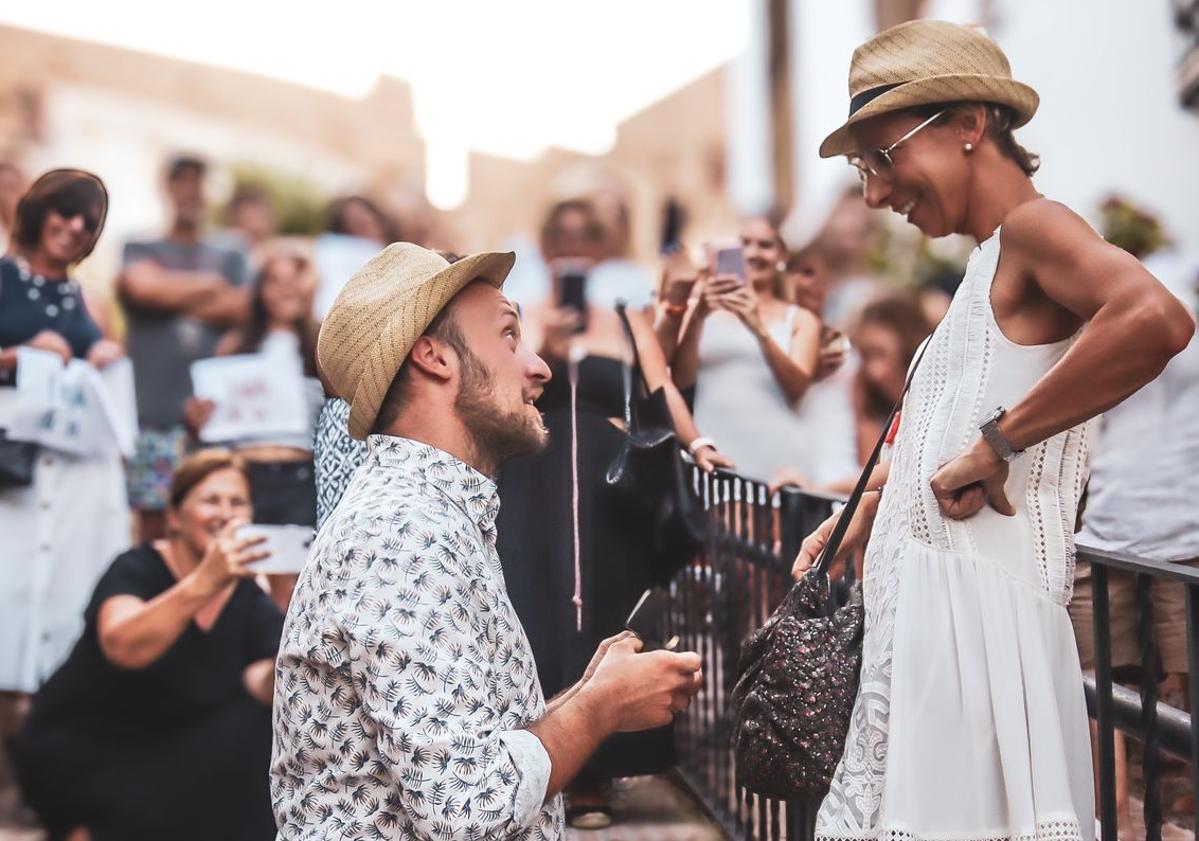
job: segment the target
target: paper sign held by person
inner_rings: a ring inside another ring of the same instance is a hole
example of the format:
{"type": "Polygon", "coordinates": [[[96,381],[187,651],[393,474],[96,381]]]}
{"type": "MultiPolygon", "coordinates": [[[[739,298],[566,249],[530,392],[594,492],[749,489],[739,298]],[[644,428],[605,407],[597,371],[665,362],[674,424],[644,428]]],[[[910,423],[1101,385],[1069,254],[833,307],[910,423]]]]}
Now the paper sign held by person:
{"type": "Polygon", "coordinates": [[[204,359],[191,364],[194,396],[214,402],[213,414],[200,431],[201,440],[208,442],[222,442],[265,436],[305,433],[307,426],[307,414],[304,395],[303,372],[298,362],[278,354],[257,353],[204,359]]]}
{"type": "Polygon", "coordinates": [[[65,365],[56,354],[36,349],[23,347],[18,350],[17,408],[8,431],[10,439],[36,442],[44,447],[82,456],[119,452],[126,457],[132,456],[138,430],[133,392],[132,367],[127,359],[120,359],[100,371],[82,360],[74,359],[65,365]]]}

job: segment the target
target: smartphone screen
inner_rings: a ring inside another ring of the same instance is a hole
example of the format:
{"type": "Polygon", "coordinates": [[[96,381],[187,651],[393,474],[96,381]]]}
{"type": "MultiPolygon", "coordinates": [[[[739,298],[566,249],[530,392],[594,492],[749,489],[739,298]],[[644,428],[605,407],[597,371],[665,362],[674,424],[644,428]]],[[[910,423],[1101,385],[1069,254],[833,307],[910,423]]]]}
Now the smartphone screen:
{"type": "Polygon", "coordinates": [[[661,621],[666,607],[666,597],[663,591],[651,588],[644,592],[625,622],[626,629],[633,632],[642,639],[647,648],[660,646],[661,621]]]}
{"type": "Polygon", "coordinates": [[[732,275],[743,281],[745,276],[743,249],[739,246],[734,247],[720,248],[716,254],[715,275],[732,275]]]}
{"type": "Polygon", "coordinates": [[[256,572],[270,574],[295,574],[301,572],[308,555],[311,544],[314,538],[314,532],[311,527],[295,525],[281,525],[249,524],[237,530],[237,536],[266,536],[266,541],[259,547],[271,553],[268,557],[254,564],[251,568],[256,572]]]}
{"type": "Polygon", "coordinates": [[[573,309],[579,314],[580,318],[578,332],[583,332],[586,328],[587,315],[586,296],[586,274],[576,271],[572,271],[561,276],[559,280],[560,284],[560,290],[558,303],[559,307],[573,309]]]}

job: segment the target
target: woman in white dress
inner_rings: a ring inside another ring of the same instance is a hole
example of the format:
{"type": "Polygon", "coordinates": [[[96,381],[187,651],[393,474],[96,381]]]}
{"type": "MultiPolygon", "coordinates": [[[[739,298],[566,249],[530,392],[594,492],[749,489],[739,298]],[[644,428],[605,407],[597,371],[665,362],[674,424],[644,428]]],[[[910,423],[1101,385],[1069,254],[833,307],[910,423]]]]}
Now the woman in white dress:
{"type": "MultiPolygon", "coordinates": [[[[1105,242],[1070,209],[1039,196],[1030,178],[1037,161],[1016,143],[1010,130],[1030,120],[1039,101],[1033,89],[1012,80],[1007,58],[978,30],[935,21],[916,21],[887,30],[855,50],[850,72],[850,119],[822,144],[822,156],[847,155],[861,172],[867,203],[902,213],[927,236],[963,233],[979,241],[948,314],[931,339],[906,401],[892,461],[878,471],[841,548],[846,552],[868,540],[864,582],[867,614],[860,686],[844,754],[817,820],[817,838],[1090,841],[1095,829],[1090,744],[1078,657],[1066,605],[1071,597],[1074,515],[1087,472],[1087,422],[1153,379],[1193,335],[1191,315],[1133,258],[1105,242]]],[[[797,574],[811,565],[832,530],[833,517],[807,539],[796,562],[797,574]]]]}

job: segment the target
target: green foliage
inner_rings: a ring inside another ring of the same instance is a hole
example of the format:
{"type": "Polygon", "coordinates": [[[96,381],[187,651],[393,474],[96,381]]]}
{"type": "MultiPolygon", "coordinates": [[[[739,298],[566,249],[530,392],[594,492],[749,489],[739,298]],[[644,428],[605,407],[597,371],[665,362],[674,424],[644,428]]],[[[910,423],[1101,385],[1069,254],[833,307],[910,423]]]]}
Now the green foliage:
{"type": "Polygon", "coordinates": [[[234,181],[234,189],[250,187],[264,191],[270,198],[276,212],[280,234],[286,236],[313,236],[324,230],[326,219],[326,209],[331,199],[302,177],[282,173],[260,165],[239,163],[230,166],[234,181]]]}
{"type": "Polygon", "coordinates": [[[1137,258],[1143,258],[1168,244],[1169,240],[1156,216],[1135,206],[1131,201],[1120,196],[1114,195],[1106,200],[1101,207],[1101,233],[1107,241],[1127,251],[1137,258]]]}

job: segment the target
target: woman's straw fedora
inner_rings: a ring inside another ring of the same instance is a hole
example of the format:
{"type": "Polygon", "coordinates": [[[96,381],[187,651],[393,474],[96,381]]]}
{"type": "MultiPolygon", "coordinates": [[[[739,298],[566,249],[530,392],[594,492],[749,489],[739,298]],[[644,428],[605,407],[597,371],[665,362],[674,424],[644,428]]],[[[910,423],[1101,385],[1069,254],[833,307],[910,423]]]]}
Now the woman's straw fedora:
{"type": "Polygon", "coordinates": [[[320,367],[333,392],[351,405],[348,427],[351,437],[365,439],[373,426],[386,393],[414,345],[440,311],[471,281],[482,280],[500,288],[515,262],[514,253],[481,253],[465,257],[452,264],[436,253],[411,243],[394,243],[386,247],[350,278],[336,299],[320,329],[317,352],[320,367]]]}
{"type": "Polygon", "coordinates": [[[1012,79],[1009,62],[997,44],[977,29],[941,21],[917,20],[890,27],[854,50],[849,75],[850,110],[848,120],[822,142],[820,149],[821,158],[856,152],[849,134],[849,126],[875,116],[919,105],[955,102],[984,102],[1009,106],[1015,113],[1014,128],[1026,124],[1038,109],[1039,95],[1029,86],[1012,79]]]}

